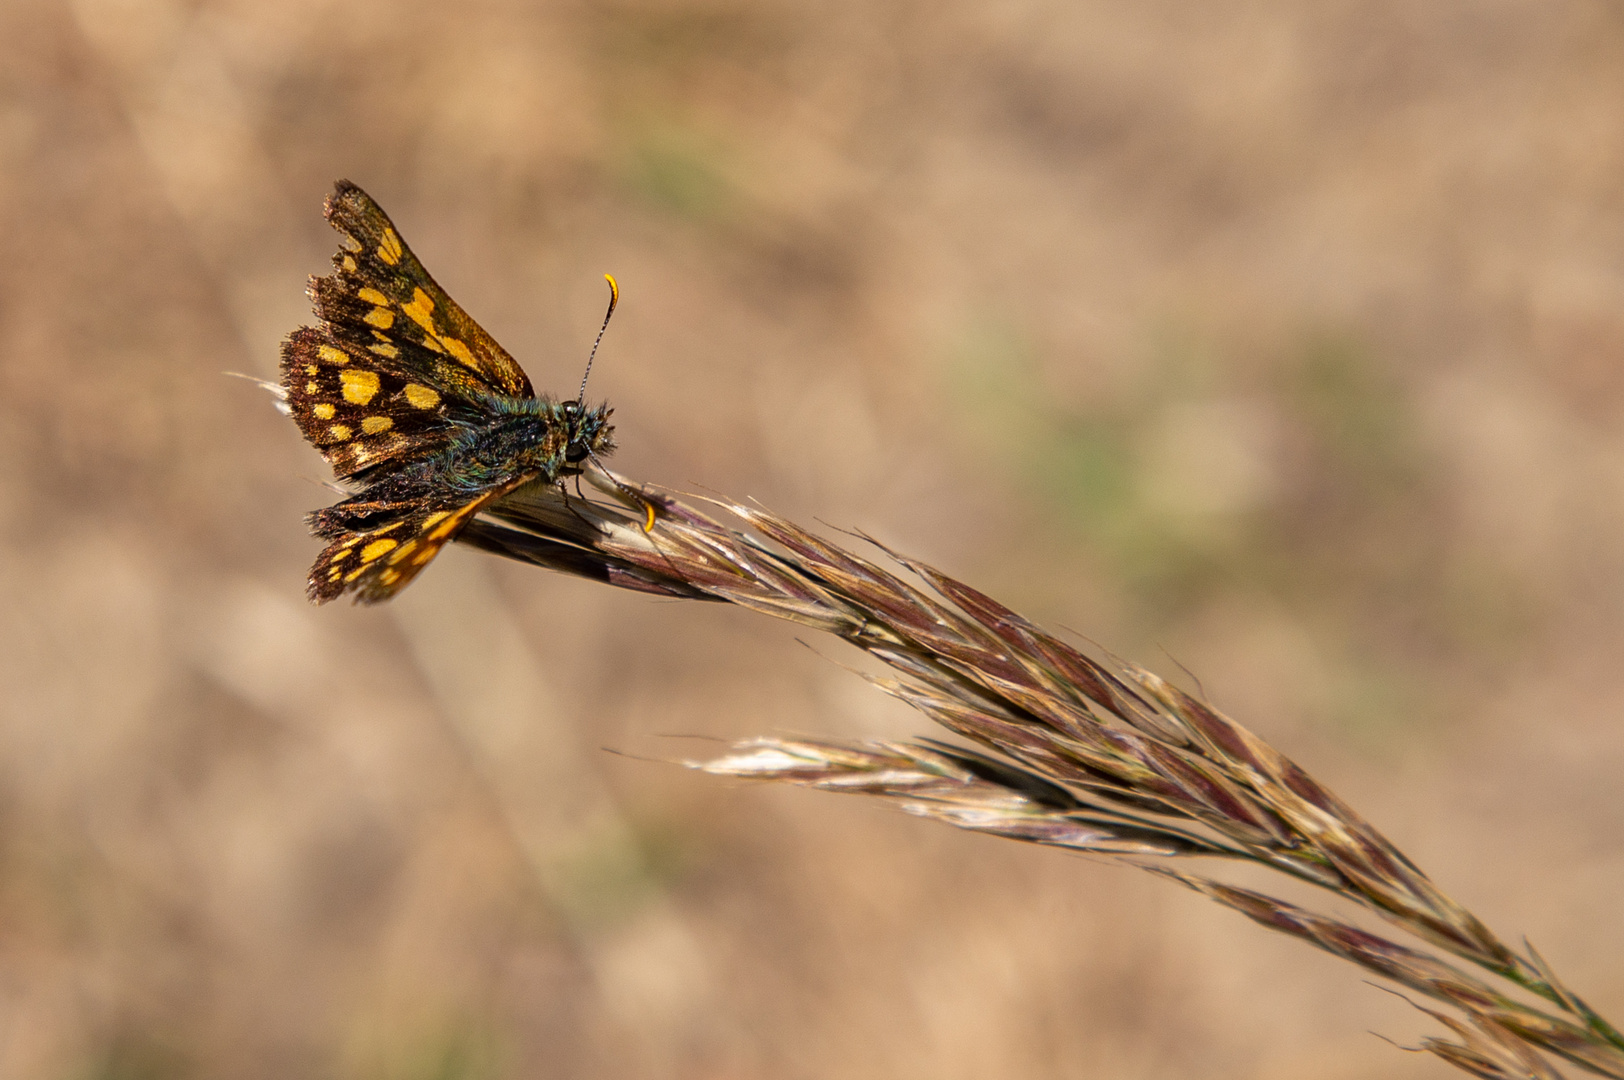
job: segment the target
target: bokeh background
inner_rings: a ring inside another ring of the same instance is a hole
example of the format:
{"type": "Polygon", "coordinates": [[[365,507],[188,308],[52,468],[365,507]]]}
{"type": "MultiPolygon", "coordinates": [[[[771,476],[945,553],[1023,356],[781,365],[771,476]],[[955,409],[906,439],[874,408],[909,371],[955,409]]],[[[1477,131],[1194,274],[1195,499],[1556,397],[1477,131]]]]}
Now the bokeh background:
{"type": "Polygon", "coordinates": [[[369,188],[443,285],[526,365],[537,386],[573,390],[613,271],[625,290],[593,383],[618,409],[621,471],[647,482],[754,497],[793,518],[867,530],[1024,610],[1205,691],[1359,807],[1442,884],[1512,941],[1527,933],[1574,988],[1617,1021],[1624,1004],[1624,8],[1602,0],[1257,0],[627,0],[617,3],[399,0],[8,0],[0,20],[0,1076],[60,1080],[190,1078],[1341,1078],[1457,1075],[1366,1033],[1412,1043],[1428,1022],[1342,965],[1142,874],[941,829],[835,796],[734,786],[655,762],[711,748],[662,736],[786,732],[899,737],[925,728],[841,667],[853,657],[744,612],[646,599],[452,549],[393,605],[307,607],[305,511],[329,501],[324,466],[260,390],[221,372],[272,375],[280,336],[309,317],[303,286],[335,248],[319,207],[335,176],[369,188]]]}

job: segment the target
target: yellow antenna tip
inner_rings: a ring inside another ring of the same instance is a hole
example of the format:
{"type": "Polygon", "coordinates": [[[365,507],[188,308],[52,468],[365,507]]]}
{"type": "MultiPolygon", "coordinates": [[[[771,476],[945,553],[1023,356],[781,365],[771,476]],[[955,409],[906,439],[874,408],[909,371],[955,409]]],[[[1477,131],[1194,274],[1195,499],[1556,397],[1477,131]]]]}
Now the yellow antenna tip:
{"type": "Polygon", "coordinates": [[[611,296],[610,309],[613,310],[618,303],[619,291],[618,283],[613,275],[605,273],[604,276],[610,287],[611,291],[611,296]]]}
{"type": "Polygon", "coordinates": [[[656,515],[655,508],[652,502],[645,501],[644,506],[646,514],[646,520],[643,530],[646,534],[651,533],[656,520],[656,515]]]}

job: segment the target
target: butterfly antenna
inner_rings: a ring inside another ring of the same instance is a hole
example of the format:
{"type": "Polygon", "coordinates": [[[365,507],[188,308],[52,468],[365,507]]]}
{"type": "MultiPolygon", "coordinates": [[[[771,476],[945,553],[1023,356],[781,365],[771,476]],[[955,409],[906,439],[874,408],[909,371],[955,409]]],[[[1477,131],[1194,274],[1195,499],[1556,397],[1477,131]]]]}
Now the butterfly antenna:
{"type": "Polygon", "coordinates": [[[578,395],[577,404],[584,406],[584,394],[594,359],[608,326],[613,313],[618,303],[619,292],[617,280],[607,272],[604,276],[609,285],[611,292],[609,304],[605,316],[590,353],[578,395]]]}
{"type": "Polygon", "coordinates": [[[656,520],[656,511],[653,503],[639,492],[622,482],[609,471],[592,451],[588,448],[588,455],[597,466],[619,490],[643,508],[646,518],[643,528],[644,534],[651,533],[656,520]]]}

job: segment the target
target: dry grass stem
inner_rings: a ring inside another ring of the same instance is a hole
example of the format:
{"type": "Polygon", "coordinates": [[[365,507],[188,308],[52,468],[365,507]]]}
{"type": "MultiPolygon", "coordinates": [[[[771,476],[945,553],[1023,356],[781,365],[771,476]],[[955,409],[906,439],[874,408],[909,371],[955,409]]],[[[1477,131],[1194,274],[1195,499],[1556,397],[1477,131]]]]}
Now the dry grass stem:
{"type": "MultiPolygon", "coordinates": [[[[689,502],[654,494],[659,522],[645,535],[639,512],[616,503],[563,501],[556,491],[531,489],[511,497],[465,533],[462,541],[516,559],[643,592],[732,603],[839,636],[887,664],[897,677],[870,680],[979,749],[926,741],[903,743],[760,738],[739,743],[720,758],[691,764],[710,773],[877,796],[908,812],[966,829],[1122,859],[1178,881],[1272,929],[1291,934],[1458,1012],[1431,1012],[1459,1041],[1429,1037],[1422,1047],[1474,1075],[1493,1078],[1558,1076],[1543,1054],[1554,1055],[1596,1074],[1624,1079],[1624,1037],[1561,984],[1535,951],[1516,952],[1446,894],[1363,818],[1286,757],[1208,705],[1133,664],[1093,660],[978,591],[870,540],[907,578],[753,506],[707,499],[747,528],[725,526],[689,502]],[[1170,868],[1169,861],[1191,855],[1248,860],[1352,901],[1429,947],[1414,948],[1271,897],[1170,868]]],[[[612,499],[625,500],[607,479],[593,485],[612,499]]]]}

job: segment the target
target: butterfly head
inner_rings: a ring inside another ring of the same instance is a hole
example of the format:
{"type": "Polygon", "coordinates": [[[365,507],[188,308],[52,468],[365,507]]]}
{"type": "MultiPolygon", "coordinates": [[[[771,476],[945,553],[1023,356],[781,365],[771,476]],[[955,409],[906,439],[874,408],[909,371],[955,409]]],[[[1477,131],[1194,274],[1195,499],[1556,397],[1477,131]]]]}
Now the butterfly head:
{"type": "Polygon", "coordinates": [[[613,410],[606,405],[587,408],[580,400],[563,402],[561,406],[566,437],[565,458],[572,466],[594,456],[606,456],[614,449],[613,426],[607,421],[613,410]]]}

